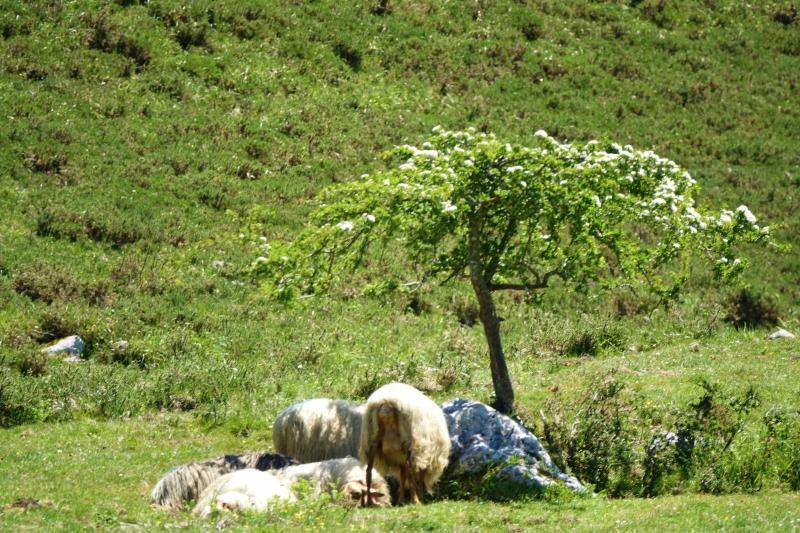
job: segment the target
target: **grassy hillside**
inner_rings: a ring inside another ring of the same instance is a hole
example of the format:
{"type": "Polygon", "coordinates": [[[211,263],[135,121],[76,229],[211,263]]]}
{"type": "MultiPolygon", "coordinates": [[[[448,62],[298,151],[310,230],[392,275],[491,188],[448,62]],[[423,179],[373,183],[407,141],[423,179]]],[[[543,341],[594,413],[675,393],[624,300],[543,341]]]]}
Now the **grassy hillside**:
{"type": "MultiPolygon", "coordinates": [[[[171,518],[145,510],[145,490],[169,465],[237,449],[269,448],[268,429],[276,411],[298,399],[321,395],[363,399],[379,384],[395,379],[415,384],[441,400],[459,395],[489,401],[491,391],[484,342],[479,328],[462,327],[473,310],[464,287],[433,288],[422,295],[360,296],[357,283],[333,297],[307,300],[287,309],[263,298],[246,272],[264,240],[288,238],[300,227],[318,189],[380,167],[380,153],[397,143],[418,142],[437,124],[453,129],[471,126],[523,143],[540,128],[563,140],[609,139],[653,150],[682,164],[701,184],[700,203],[713,208],[747,205],[791,251],[747,250],[752,265],[743,281],[750,292],[717,286],[699,271],[679,306],[644,317],[624,299],[580,298],[555,291],[534,307],[508,296],[501,300],[505,340],[524,420],[540,426],[539,409],[572,418],[590,389],[611,375],[624,389],[607,401],[627,414],[622,446],[641,451],[652,433],[680,424],[703,395],[702,379],[725,385],[714,396],[730,427],[744,427],[719,464],[746,470],[746,449],[767,450],[772,429],[764,415],[779,411],[784,421],[775,464],[800,472],[800,428],[797,342],[763,342],[765,330],[736,329],[728,322],[744,315],[749,326],[776,322],[799,334],[800,121],[800,25],[786,2],[718,0],[422,2],[101,1],[0,1],[0,420],[5,480],[49,471],[46,465],[65,460],[52,449],[30,452],[18,437],[28,431],[54,446],[61,431],[72,432],[75,450],[118,445],[116,434],[137,433],[123,459],[127,482],[99,489],[78,506],[79,486],[63,471],[47,484],[0,482],[0,524],[53,525],[52,507],[23,511],[2,506],[28,496],[52,500],[69,525],[112,525],[130,520],[151,524],[171,518]],[[88,342],[87,364],[69,364],[37,354],[44,344],[76,332],[88,342]],[[164,445],[171,432],[150,421],[155,415],[179,422],[186,436],[164,445]],[[752,384],[761,402],[740,412],[730,398],[741,398],[752,384]]],[[[626,516],[643,504],[578,503],[572,516],[626,516]]],[[[383,526],[421,527],[450,507],[394,513],[383,526]]],[[[798,489],[774,467],[755,480],[752,491],[798,489]]],[[[674,507],[710,505],[714,517],[743,500],[679,500],[674,507]]],[[[671,492],[704,491],[699,475],[669,484],[671,492]]],[[[764,495],[755,506],[781,506],[797,497],[764,495]]],[[[111,467],[72,457],[75,464],[108,477],[111,467]]],[[[726,470],[716,493],[744,489],[726,470]]],[[[506,524],[523,527],[527,518],[511,507],[506,524]]],[[[452,512],[477,517],[484,503],[452,512]]],[[[720,526],[705,514],[694,527],[720,526]]],[[[620,494],[640,494],[614,482],[620,494]]]]}

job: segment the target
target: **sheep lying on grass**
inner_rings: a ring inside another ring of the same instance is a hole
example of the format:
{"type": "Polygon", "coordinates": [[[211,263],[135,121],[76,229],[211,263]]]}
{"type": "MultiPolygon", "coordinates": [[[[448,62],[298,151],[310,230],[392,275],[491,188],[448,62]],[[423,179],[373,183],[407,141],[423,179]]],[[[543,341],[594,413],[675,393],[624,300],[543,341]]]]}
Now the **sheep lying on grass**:
{"type": "Polygon", "coordinates": [[[294,404],[284,410],[277,416],[273,426],[273,441],[276,452],[293,457],[301,463],[313,462],[358,455],[361,424],[365,406],[344,400],[334,400],[319,398],[294,404]]]}
{"type": "Polygon", "coordinates": [[[229,473],[217,479],[203,491],[192,513],[202,518],[207,518],[214,509],[221,511],[232,510],[253,510],[259,512],[267,511],[272,503],[279,500],[294,501],[295,498],[290,488],[281,483],[279,479],[270,473],[250,468],[229,473]]]}
{"type": "Polygon", "coordinates": [[[270,453],[251,453],[240,455],[229,455],[200,462],[194,462],[173,469],[162,477],[155,486],[151,494],[151,503],[173,510],[178,510],[182,508],[184,502],[197,499],[204,489],[217,479],[231,472],[244,469],[255,469],[260,471],[278,469],[297,464],[292,458],[283,455],[270,453]]]}
{"type": "MultiPolygon", "coordinates": [[[[393,474],[399,479],[398,503],[405,503],[405,489],[409,490],[411,503],[419,503],[421,489],[430,492],[446,467],[450,450],[450,438],[446,421],[441,408],[414,387],[399,383],[393,383],[377,389],[368,399],[363,419],[360,440],[359,455],[362,461],[367,463],[366,475],[367,487],[371,487],[373,467],[384,475],[393,474]]],[[[367,492],[367,504],[372,505],[371,492],[367,492]]]]}
{"type": "Polygon", "coordinates": [[[203,491],[193,512],[196,516],[207,517],[215,510],[245,510],[250,509],[260,511],[268,510],[271,504],[279,500],[293,501],[297,498],[291,489],[294,484],[301,480],[308,480],[314,488],[314,495],[319,495],[324,489],[334,489],[343,493],[346,501],[365,506],[368,500],[379,506],[391,506],[391,501],[388,483],[381,476],[373,477],[371,490],[367,492],[366,472],[358,460],[350,457],[319,462],[292,466],[278,470],[266,472],[250,469],[233,472],[217,479],[203,491]]]}

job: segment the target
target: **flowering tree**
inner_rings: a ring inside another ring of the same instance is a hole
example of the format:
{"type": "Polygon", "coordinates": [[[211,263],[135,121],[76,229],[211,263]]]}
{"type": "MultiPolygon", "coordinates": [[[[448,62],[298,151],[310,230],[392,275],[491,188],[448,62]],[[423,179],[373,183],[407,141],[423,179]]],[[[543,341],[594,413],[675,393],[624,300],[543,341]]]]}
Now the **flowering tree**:
{"type": "Polygon", "coordinates": [[[539,291],[557,280],[578,289],[619,285],[649,288],[664,299],[676,293],[686,271],[669,265],[694,250],[710,260],[717,278],[729,279],[744,269],[744,261],[732,255],[735,244],[769,240],[768,227],[759,228],[754,215],[744,206],[715,215],[698,213],[692,195],[696,188],[693,178],[673,162],[646,151],[593,141],[583,145],[563,144],[539,130],[531,147],[510,144],[474,130],[451,132],[436,128],[422,147],[400,146],[388,153],[396,164],[389,170],[326,189],[304,232],[291,244],[273,243],[268,256],[256,260],[256,270],[269,278],[270,291],[282,298],[323,290],[347,272],[364,264],[374,245],[399,243],[409,260],[424,267],[423,280],[469,280],[476,297],[487,342],[497,407],[506,414],[513,409],[514,395],[502,347],[499,321],[492,293],[499,291],[539,291]]]}

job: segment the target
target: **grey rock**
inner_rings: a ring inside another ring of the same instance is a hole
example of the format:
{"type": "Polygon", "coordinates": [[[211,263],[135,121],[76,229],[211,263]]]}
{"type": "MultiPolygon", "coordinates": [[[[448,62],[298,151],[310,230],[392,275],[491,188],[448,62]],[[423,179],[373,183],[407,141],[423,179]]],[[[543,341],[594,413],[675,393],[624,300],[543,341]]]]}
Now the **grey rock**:
{"type": "Polygon", "coordinates": [[[780,328],[769,335],[767,339],[771,340],[782,339],[796,339],[795,335],[788,331],[782,328],[780,328]]]}
{"type": "Polygon", "coordinates": [[[496,475],[500,478],[527,487],[542,488],[559,483],[575,491],[586,491],[585,487],[574,477],[561,472],[537,438],[519,423],[483,403],[462,399],[456,399],[442,404],[451,438],[451,467],[456,475],[463,473],[477,473],[483,471],[489,466],[502,466],[496,475]]]}
{"type": "Polygon", "coordinates": [[[129,345],[129,342],[125,340],[119,340],[111,343],[111,348],[115,351],[119,352],[123,352],[128,349],[129,345]]]}
{"type": "Polygon", "coordinates": [[[85,350],[85,344],[79,335],[73,335],[61,339],[55,343],[41,350],[41,352],[52,355],[55,354],[67,354],[76,356],[80,356],[85,350]]]}
{"type": "Polygon", "coordinates": [[[676,433],[666,431],[654,434],[651,438],[646,450],[649,455],[654,456],[667,450],[679,444],[681,439],[676,433]]]}

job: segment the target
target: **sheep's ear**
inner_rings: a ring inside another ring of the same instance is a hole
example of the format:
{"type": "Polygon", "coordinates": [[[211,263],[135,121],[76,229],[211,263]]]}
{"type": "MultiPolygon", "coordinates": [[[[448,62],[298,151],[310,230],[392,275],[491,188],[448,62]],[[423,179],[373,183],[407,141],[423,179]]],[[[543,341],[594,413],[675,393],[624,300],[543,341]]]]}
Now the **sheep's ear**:
{"type": "Polygon", "coordinates": [[[361,481],[351,481],[342,486],[342,492],[351,497],[355,500],[355,495],[360,495],[366,492],[366,484],[361,481]]]}

